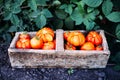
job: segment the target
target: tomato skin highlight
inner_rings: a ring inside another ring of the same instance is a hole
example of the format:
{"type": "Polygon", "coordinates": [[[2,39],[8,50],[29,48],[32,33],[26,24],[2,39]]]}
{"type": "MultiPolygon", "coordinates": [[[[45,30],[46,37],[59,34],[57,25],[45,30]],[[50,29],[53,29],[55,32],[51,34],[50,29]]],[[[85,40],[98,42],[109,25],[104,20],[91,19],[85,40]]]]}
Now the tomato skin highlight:
{"type": "Polygon", "coordinates": [[[93,43],[91,42],[87,42],[85,43],[81,46],[80,50],[95,50],[95,47],[93,43]]]}
{"type": "Polygon", "coordinates": [[[38,36],[43,39],[44,43],[45,42],[53,41],[55,34],[54,36],[54,32],[51,28],[47,27],[45,27],[43,28],[38,31],[37,30],[36,36],[38,36]]]}
{"type": "Polygon", "coordinates": [[[44,44],[42,48],[44,50],[54,50],[55,48],[55,42],[48,42],[44,43],[44,44]]]}
{"type": "Polygon", "coordinates": [[[101,45],[97,45],[99,46],[96,46],[96,50],[103,50],[103,47],[101,45]]]}
{"type": "Polygon", "coordinates": [[[85,42],[85,38],[84,34],[79,31],[74,31],[69,33],[67,41],[71,44],[75,46],[80,46],[84,44],[85,42]]]}
{"type": "Polygon", "coordinates": [[[43,42],[42,38],[40,38],[36,36],[34,36],[30,41],[31,47],[34,49],[38,49],[42,48],[43,44],[43,42]]]}
{"type": "Polygon", "coordinates": [[[21,39],[17,41],[16,44],[16,48],[23,49],[30,49],[31,47],[30,43],[30,39],[21,39]]]}
{"type": "Polygon", "coordinates": [[[63,36],[66,41],[67,41],[69,33],[71,32],[67,31],[63,33],[63,36]]]}
{"type": "Polygon", "coordinates": [[[76,47],[71,44],[70,44],[68,41],[66,45],[65,43],[65,49],[68,50],[76,50],[76,47]]]}
{"type": "Polygon", "coordinates": [[[95,31],[90,31],[87,36],[86,39],[88,42],[91,42],[96,45],[101,45],[102,43],[102,36],[98,33],[95,31]]]}
{"type": "Polygon", "coordinates": [[[19,39],[30,39],[30,35],[26,32],[24,32],[19,35],[19,39]]]}

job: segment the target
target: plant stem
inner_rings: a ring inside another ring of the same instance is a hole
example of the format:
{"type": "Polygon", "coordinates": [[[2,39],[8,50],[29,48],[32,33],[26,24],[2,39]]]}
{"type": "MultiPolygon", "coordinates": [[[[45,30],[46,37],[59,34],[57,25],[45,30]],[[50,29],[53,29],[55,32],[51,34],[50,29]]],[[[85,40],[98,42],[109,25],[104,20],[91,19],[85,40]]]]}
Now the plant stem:
{"type": "Polygon", "coordinates": [[[118,40],[120,40],[119,38],[118,38],[114,35],[106,31],[105,32],[105,33],[114,38],[118,40]]]}

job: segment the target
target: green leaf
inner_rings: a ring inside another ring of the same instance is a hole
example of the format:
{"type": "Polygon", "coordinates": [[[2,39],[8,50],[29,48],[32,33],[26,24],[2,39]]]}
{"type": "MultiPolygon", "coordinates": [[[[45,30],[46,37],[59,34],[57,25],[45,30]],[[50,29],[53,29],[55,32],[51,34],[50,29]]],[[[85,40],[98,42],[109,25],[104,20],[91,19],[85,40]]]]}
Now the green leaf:
{"type": "Polygon", "coordinates": [[[74,27],[74,21],[70,18],[72,17],[67,17],[65,20],[65,26],[69,29],[73,29],[74,27]]]}
{"type": "Polygon", "coordinates": [[[17,27],[15,26],[10,26],[9,30],[7,31],[10,32],[16,32],[17,31],[17,27]]]}
{"type": "Polygon", "coordinates": [[[100,15],[97,17],[101,20],[104,18],[102,17],[104,16],[100,15]]]}
{"type": "Polygon", "coordinates": [[[87,10],[88,13],[92,12],[95,8],[91,7],[88,7],[87,10]]]}
{"type": "Polygon", "coordinates": [[[96,7],[100,6],[100,4],[104,1],[102,0],[83,0],[84,3],[91,7],[96,7]]]}
{"type": "Polygon", "coordinates": [[[69,68],[68,71],[68,73],[69,75],[74,73],[74,72],[73,68],[69,68]]]}
{"type": "Polygon", "coordinates": [[[46,17],[43,15],[39,15],[41,16],[38,16],[35,20],[37,27],[40,28],[44,27],[46,24],[46,17]]]}
{"type": "Polygon", "coordinates": [[[45,6],[46,5],[46,1],[49,1],[47,0],[36,0],[36,3],[39,5],[45,6]]]}
{"type": "Polygon", "coordinates": [[[85,5],[83,1],[81,1],[77,3],[78,9],[80,13],[84,15],[85,13],[84,5],[85,7],[85,5]]]}
{"type": "Polygon", "coordinates": [[[12,24],[15,24],[13,25],[18,26],[20,21],[19,20],[18,16],[14,14],[13,14],[10,20],[12,24]]]}
{"type": "Polygon", "coordinates": [[[29,2],[28,6],[33,10],[36,11],[37,9],[37,5],[36,0],[29,0],[28,4],[29,2]]]}
{"type": "Polygon", "coordinates": [[[83,22],[86,27],[86,30],[89,31],[93,29],[95,24],[95,22],[91,21],[89,21],[86,19],[85,18],[83,22]]]}
{"type": "Polygon", "coordinates": [[[68,7],[65,8],[65,12],[68,13],[69,13],[70,16],[73,10],[72,7],[72,5],[70,4],[66,6],[68,7]]]}
{"type": "Polygon", "coordinates": [[[55,12],[56,16],[60,19],[65,19],[67,17],[67,13],[62,10],[56,10],[55,12]]]}
{"type": "Polygon", "coordinates": [[[71,19],[74,20],[76,25],[80,25],[83,21],[83,17],[80,13],[78,9],[79,8],[75,8],[72,14],[71,15],[71,19]]]}
{"type": "Polygon", "coordinates": [[[106,15],[110,14],[110,11],[111,13],[113,6],[113,2],[112,4],[111,0],[107,0],[103,2],[102,7],[102,11],[105,16],[108,16],[106,15]]]}
{"type": "Polygon", "coordinates": [[[120,12],[114,12],[110,13],[110,14],[106,16],[108,20],[112,21],[113,22],[120,22],[120,12]]]}
{"type": "Polygon", "coordinates": [[[13,3],[11,7],[11,9],[12,13],[16,14],[20,12],[21,11],[20,4],[18,5],[17,3],[13,3]]]}
{"type": "Polygon", "coordinates": [[[5,7],[6,9],[10,9],[11,4],[12,4],[11,0],[6,0],[5,3],[5,7]]]}
{"type": "Polygon", "coordinates": [[[120,40],[120,24],[118,24],[116,28],[116,32],[115,30],[117,38],[119,38],[120,40]]]}
{"type": "Polygon", "coordinates": [[[100,26],[94,26],[93,30],[94,29],[95,30],[99,30],[100,28],[100,26]]]}
{"type": "Polygon", "coordinates": [[[59,9],[64,9],[66,13],[68,13],[70,16],[73,10],[73,8],[71,8],[75,5],[69,4],[65,4],[61,5],[59,9]]]}
{"type": "Polygon", "coordinates": [[[4,20],[10,20],[12,16],[12,12],[10,11],[5,11],[4,16],[4,20]]]}
{"type": "Polygon", "coordinates": [[[45,18],[50,18],[54,16],[52,14],[48,9],[44,9],[42,10],[43,14],[47,17],[45,18]]]}
{"type": "Polygon", "coordinates": [[[85,18],[86,18],[90,21],[92,21],[96,19],[96,17],[99,13],[99,11],[97,9],[92,12],[87,14],[86,14],[85,18]]]}
{"type": "Polygon", "coordinates": [[[59,9],[65,9],[67,6],[67,4],[64,4],[60,6],[59,9]]]}
{"type": "Polygon", "coordinates": [[[29,14],[30,19],[31,18],[35,18],[39,16],[40,15],[40,11],[38,10],[36,11],[34,11],[29,14]]]}
{"type": "Polygon", "coordinates": [[[14,0],[15,2],[21,6],[25,0],[14,0]]]}

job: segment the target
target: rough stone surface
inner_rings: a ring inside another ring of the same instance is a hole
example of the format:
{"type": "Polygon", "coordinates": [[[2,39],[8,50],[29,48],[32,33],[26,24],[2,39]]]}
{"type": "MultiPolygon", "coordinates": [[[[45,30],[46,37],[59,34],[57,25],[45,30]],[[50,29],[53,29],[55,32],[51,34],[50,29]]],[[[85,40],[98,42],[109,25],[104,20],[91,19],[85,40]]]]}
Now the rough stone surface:
{"type": "Polygon", "coordinates": [[[7,50],[9,46],[9,45],[5,43],[1,43],[3,44],[0,44],[0,80],[120,80],[120,72],[116,71],[114,71],[112,67],[108,66],[106,68],[100,69],[83,69],[75,68],[73,69],[73,73],[69,74],[68,75],[68,71],[71,69],[63,68],[13,68],[11,67],[8,55],[8,51],[7,50]]]}

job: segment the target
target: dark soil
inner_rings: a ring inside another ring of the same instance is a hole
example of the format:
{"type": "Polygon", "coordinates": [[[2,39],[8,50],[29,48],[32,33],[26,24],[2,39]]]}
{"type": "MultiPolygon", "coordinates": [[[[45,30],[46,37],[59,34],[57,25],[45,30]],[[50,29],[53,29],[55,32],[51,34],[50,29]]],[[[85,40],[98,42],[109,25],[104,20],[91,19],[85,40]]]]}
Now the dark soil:
{"type": "Polygon", "coordinates": [[[0,80],[120,80],[120,72],[113,70],[113,67],[109,66],[105,67],[107,68],[101,69],[81,69],[77,68],[73,69],[73,73],[69,74],[68,71],[70,71],[70,69],[62,68],[31,68],[33,69],[29,68],[12,68],[9,61],[8,52],[7,50],[9,46],[9,44],[3,43],[1,44],[0,45],[0,80]]]}

